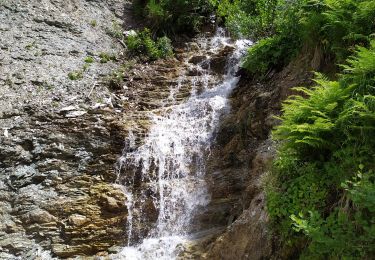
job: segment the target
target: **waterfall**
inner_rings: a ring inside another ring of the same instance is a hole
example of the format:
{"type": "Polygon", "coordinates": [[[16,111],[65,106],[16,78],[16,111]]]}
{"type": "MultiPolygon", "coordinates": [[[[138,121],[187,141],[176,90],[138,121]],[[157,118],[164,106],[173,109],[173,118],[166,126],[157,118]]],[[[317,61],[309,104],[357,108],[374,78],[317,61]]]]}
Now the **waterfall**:
{"type": "Polygon", "coordinates": [[[228,96],[236,85],[239,79],[235,76],[243,52],[250,43],[246,41],[231,42],[229,38],[225,37],[224,30],[220,29],[213,38],[202,38],[198,40],[202,54],[206,55],[207,59],[195,65],[189,63],[201,74],[190,79],[191,89],[190,97],[184,101],[177,101],[176,96],[182,83],[186,84],[187,78],[182,74],[176,87],[171,87],[168,102],[159,112],[150,114],[152,124],[143,142],[137,146],[134,135],[130,133],[123,155],[120,160],[120,168],[135,169],[132,174],[125,177],[120,175],[118,180],[122,179],[123,189],[128,198],[127,204],[129,212],[128,219],[128,231],[129,245],[112,259],[175,259],[179,252],[179,245],[189,240],[194,230],[193,218],[199,210],[203,210],[210,200],[205,181],[205,158],[209,153],[210,146],[221,115],[228,109],[228,96]],[[136,195],[132,193],[135,181],[140,178],[144,186],[138,195],[141,203],[146,203],[146,199],[151,197],[158,214],[155,225],[146,237],[142,238],[141,244],[132,245],[132,240],[136,235],[133,230],[135,225],[142,225],[142,219],[136,219],[136,215],[142,215],[142,211],[134,214],[136,206],[134,201],[136,195]],[[212,76],[207,68],[207,62],[210,54],[221,50],[226,46],[234,46],[234,52],[228,59],[226,65],[226,73],[212,85],[212,76]]]}

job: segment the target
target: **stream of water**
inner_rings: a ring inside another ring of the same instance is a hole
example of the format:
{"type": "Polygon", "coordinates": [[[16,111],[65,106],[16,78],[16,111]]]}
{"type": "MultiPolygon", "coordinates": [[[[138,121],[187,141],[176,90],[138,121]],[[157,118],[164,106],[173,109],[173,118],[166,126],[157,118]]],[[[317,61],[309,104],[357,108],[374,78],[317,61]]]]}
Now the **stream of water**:
{"type": "MultiPolygon", "coordinates": [[[[127,148],[119,162],[123,168],[138,168],[142,183],[148,183],[147,189],[140,196],[145,201],[147,197],[152,196],[154,205],[158,213],[157,221],[149,234],[139,244],[133,245],[134,226],[143,220],[136,219],[134,212],[135,210],[133,185],[135,176],[129,178],[123,189],[127,196],[128,218],[128,231],[129,245],[122,250],[114,259],[127,259],[131,260],[144,259],[163,259],[167,260],[177,258],[183,244],[189,241],[193,235],[193,219],[197,212],[203,210],[210,200],[205,181],[205,166],[204,162],[218,125],[220,117],[228,108],[228,96],[239,81],[235,74],[238,68],[241,56],[250,43],[246,41],[231,42],[222,29],[212,38],[203,38],[198,41],[202,52],[209,59],[210,53],[217,53],[226,46],[234,46],[234,51],[227,61],[225,75],[221,76],[219,82],[213,85],[209,83],[212,76],[209,69],[203,69],[204,61],[196,65],[190,64],[203,73],[189,80],[192,87],[190,97],[181,103],[177,101],[175,97],[181,84],[171,88],[168,106],[164,107],[161,113],[150,114],[152,123],[147,135],[141,145],[137,147],[134,135],[130,133],[127,143],[127,148]]],[[[186,76],[181,75],[180,82],[186,82],[186,76]]]]}

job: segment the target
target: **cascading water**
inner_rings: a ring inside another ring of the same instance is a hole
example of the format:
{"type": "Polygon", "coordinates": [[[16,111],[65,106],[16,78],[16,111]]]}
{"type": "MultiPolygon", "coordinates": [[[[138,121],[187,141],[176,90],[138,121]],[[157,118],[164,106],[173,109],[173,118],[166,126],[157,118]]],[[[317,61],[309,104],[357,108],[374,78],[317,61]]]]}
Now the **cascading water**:
{"type": "MultiPolygon", "coordinates": [[[[136,147],[134,136],[130,133],[124,154],[120,160],[121,168],[129,168],[138,169],[133,172],[133,176],[126,176],[123,190],[128,196],[127,204],[129,212],[128,219],[128,237],[130,242],[134,238],[133,229],[134,225],[141,225],[142,219],[136,219],[133,211],[135,207],[133,189],[135,179],[141,178],[140,182],[145,184],[144,190],[140,191],[140,199],[143,203],[151,196],[158,215],[156,223],[145,239],[138,245],[131,246],[131,243],[113,258],[118,259],[173,259],[177,257],[179,252],[178,245],[188,241],[194,230],[193,218],[199,210],[203,209],[209,202],[209,197],[204,177],[205,171],[204,161],[207,154],[220,117],[228,106],[227,98],[239,79],[235,75],[243,51],[250,43],[245,41],[238,41],[234,44],[230,44],[230,39],[224,36],[224,31],[220,30],[211,40],[203,38],[198,41],[203,54],[208,58],[195,66],[200,76],[193,77],[190,82],[192,86],[190,96],[186,101],[178,102],[176,96],[180,88],[180,84],[170,89],[170,95],[164,107],[156,113],[151,114],[152,124],[146,137],[141,145],[136,147]],[[236,48],[226,63],[226,73],[220,81],[213,84],[209,69],[203,69],[209,58],[209,53],[215,53],[230,45],[236,48]]],[[[180,82],[186,82],[186,76],[180,76],[180,82]]]]}

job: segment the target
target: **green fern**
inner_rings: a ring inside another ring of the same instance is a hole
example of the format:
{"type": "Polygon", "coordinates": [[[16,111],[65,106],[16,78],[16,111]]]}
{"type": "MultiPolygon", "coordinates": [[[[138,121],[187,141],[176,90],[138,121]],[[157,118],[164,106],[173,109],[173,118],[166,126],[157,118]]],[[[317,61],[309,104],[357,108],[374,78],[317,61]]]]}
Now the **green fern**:
{"type": "Polygon", "coordinates": [[[375,96],[373,90],[375,83],[375,44],[373,40],[369,48],[359,47],[343,66],[344,73],[339,75],[339,81],[331,81],[317,73],[316,84],[313,88],[294,88],[304,96],[293,95],[283,104],[282,124],[273,131],[273,137],[280,145],[277,158],[266,188],[267,196],[267,208],[274,225],[283,241],[290,241],[282,244],[286,247],[298,248],[302,259],[333,259],[370,258],[374,255],[375,235],[375,213],[373,208],[375,199],[375,96]],[[308,243],[303,249],[297,246],[308,243]],[[362,173],[365,168],[367,173],[362,173]]]}

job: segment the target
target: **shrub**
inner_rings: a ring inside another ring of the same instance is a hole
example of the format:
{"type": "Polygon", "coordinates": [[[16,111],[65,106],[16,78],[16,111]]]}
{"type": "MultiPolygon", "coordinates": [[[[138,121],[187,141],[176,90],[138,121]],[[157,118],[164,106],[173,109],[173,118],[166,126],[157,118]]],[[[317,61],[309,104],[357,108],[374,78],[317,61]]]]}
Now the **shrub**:
{"type": "Polygon", "coordinates": [[[247,54],[241,66],[246,69],[249,73],[257,75],[261,77],[271,69],[279,69],[288,63],[295,53],[298,47],[299,43],[293,39],[288,39],[287,37],[279,36],[275,36],[267,38],[261,40],[255,45],[249,49],[247,54]]]}
{"type": "Polygon", "coordinates": [[[133,3],[133,8],[135,13],[145,18],[145,21],[154,33],[155,32],[166,34],[197,32],[200,27],[212,9],[209,1],[203,0],[193,0],[189,1],[183,0],[135,0],[133,3]]]}
{"type": "Polygon", "coordinates": [[[157,49],[159,50],[159,55],[161,58],[165,58],[168,57],[173,56],[173,48],[171,42],[171,41],[168,37],[164,36],[165,37],[158,38],[156,42],[157,49]]]}
{"type": "Polygon", "coordinates": [[[336,63],[342,63],[352,54],[357,44],[367,48],[375,29],[375,2],[371,0],[298,0],[290,1],[266,0],[237,0],[233,1],[225,0],[211,0],[212,4],[216,6],[218,15],[223,18],[230,32],[236,37],[248,37],[257,42],[250,50],[244,66],[251,73],[265,73],[273,67],[282,66],[292,58],[294,54],[299,52],[304,44],[312,49],[318,46],[323,50],[326,57],[336,63]],[[260,64],[260,69],[256,69],[256,64],[260,64]]]}
{"type": "Polygon", "coordinates": [[[155,41],[152,38],[150,30],[144,28],[144,30],[128,36],[126,40],[126,44],[130,53],[134,55],[147,57],[147,59],[154,60],[161,58],[167,58],[173,56],[173,48],[171,44],[171,40],[166,36],[159,38],[155,41]]]}

